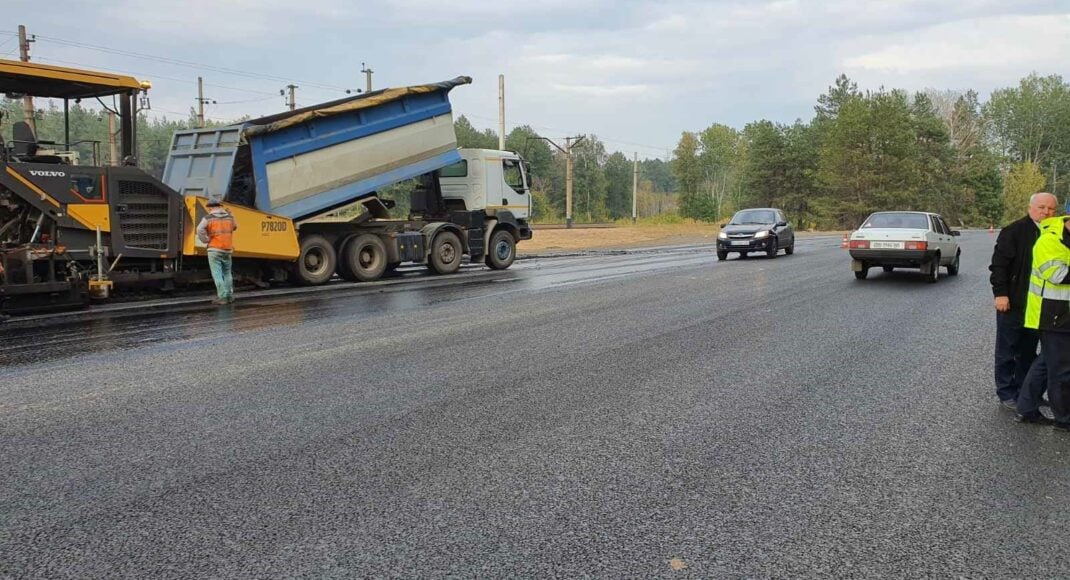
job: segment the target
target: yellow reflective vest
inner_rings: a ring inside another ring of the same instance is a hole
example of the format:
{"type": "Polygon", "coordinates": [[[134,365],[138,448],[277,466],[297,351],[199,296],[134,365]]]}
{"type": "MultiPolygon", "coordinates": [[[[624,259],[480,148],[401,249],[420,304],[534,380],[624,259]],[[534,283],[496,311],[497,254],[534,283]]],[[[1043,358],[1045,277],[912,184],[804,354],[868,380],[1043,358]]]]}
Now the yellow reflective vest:
{"type": "Polygon", "coordinates": [[[1059,216],[1044,220],[1040,225],[1041,233],[1033,249],[1032,260],[1032,268],[1025,320],[1025,327],[1040,330],[1070,332],[1070,269],[1070,248],[1063,241],[1066,234],[1064,223],[1070,216],[1059,216]]]}

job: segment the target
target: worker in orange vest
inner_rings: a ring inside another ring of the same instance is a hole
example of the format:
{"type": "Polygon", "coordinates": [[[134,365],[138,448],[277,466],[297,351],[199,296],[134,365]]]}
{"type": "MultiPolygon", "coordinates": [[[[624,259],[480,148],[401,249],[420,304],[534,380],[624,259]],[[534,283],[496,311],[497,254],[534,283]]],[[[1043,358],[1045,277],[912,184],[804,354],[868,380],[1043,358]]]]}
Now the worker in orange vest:
{"type": "Polygon", "coordinates": [[[208,213],[200,222],[197,227],[197,235],[199,240],[207,245],[208,262],[217,291],[217,299],[211,302],[217,305],[225,305],[233,302],[232,254],[233,250],[233,234],[237,229],[237,224],[234,218],[222,205],[218,199],[212,198],[207,203],[208,213]]]}

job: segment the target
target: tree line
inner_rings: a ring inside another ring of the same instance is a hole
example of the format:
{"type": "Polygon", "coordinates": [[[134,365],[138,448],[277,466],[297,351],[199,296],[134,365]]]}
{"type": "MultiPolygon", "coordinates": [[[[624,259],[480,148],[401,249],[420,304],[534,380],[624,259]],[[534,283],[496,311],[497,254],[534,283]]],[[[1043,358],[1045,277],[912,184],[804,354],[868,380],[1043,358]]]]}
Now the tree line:
{"type": "Polygon", "coordinates": [[[749,123],[739,130],[717,123],[699,132],[684,132],[674,152],[672,168],[678,184],[680,212],[687,217],[711,221],[720,219],[743,207],[770,206],[782,208],[802,227],[824,229],[855,228],[870,212],[884,210],[919,210],[939,212],[954,223],[965,225],[999,224],[1023,216],[1028,195],[1046,189],[1065,199],[1070,189],[1070,175],[1059,176],[1070,168],[1070,89],[1061,77],[1028,75],[1017,86],[995,90],[984,104],[975,92],[928,91],[911,94],[900,89],[859,92],[856,84],[843,74],[817,100],[813,120],[782,124],[764,120],[749,123]]]}
{"type": "MultiPolygon", "coordinates": [[[[995,90],[984,103],[976,92],[926,91],[912,94],[900,89],[864,91],[843,74],[817,99],[812,120],[785,124],[759,119],[739,129],[720,124],[682,133],[670,160],[647,158],[638,161],[639,183],[636,206],[640,218],[720,220],[745,207],[780,207],[802,228],[833,229],[856,227],[872,210],[935,210],[959,225],[1000,224],[1022,215],[1028,196],[1039,190],[1050,190],[1066,200],[1070,186],[1070,146],[1070,88],[1060,76],[1030,74],[1016,86],[995,90]]],[[[621,152],[610,153],[597,136],[589,135],[573,147],[573,219],[580,224],[631,218],[634,161],[621,152]]],[[[534,221],[544,223],[564,222],[566,210],[565,155],[528,125],[513,128],[505,138],[506,149],[520,153],[530,164],[534,221]]],[[[173,132],[196,125],[192,109],[189,118],[177,120],[140,114],[138,121],[138,152],[142,167],[158,177],[162,174],[173,132]]],[[[70,106],[71,134],[83,163],[108,163],[108,118],[102,111],[76,103],[70,106]]],[[[463,114],[454,121],[460,147],[498,148],[498,136],[492,129],[479,130],[463,114]]],[[[63,142],[63,111],[52,100],[37,113],[38,139],[63,142]]],[[[5,127],[22,118],[21,101],[0,100],[5,127]]],[[[402,200],[405,185],[387,191],[402,200]]]]}

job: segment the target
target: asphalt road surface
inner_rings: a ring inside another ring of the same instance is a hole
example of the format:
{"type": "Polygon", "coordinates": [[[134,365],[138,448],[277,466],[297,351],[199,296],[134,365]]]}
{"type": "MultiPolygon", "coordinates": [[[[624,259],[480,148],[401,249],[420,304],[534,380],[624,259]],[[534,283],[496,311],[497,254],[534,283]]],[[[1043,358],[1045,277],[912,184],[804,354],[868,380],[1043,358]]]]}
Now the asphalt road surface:
{"type": "Polygon", "coordinates": [[[472,267],[453,277],[411,275],[380,283],[299,293],[245,296],[233,308],[211,309],[203,301],[8,322],[0,335],[0,577],[82,578],[413,577],[768,577],[857,576],[1066,577],[1070,572],[1070,437],[1043,427],[1017,425],[996,403],[990,375],[994,320],[986,269],[994,237],[984,232],[965,233],[962,273],[927,285],[917,272],[874,273],[857,282],[836,238],[801,239],[794,256],[716,262],[710,247],[525,260],[500,273],[472,267]]]}

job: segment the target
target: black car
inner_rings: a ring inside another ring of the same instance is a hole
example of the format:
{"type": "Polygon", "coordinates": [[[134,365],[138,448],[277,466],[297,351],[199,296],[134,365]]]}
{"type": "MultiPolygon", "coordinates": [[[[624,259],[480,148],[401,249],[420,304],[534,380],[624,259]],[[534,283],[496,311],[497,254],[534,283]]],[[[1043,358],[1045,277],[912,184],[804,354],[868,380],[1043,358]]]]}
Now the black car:
{"type": "Polygon", "coordinates": [[[784,250],[788,256],[794,253],[795,233],[781,210],[773,208],[752,208],[738,211],[719,233],[717,243],[717,260],[725,260],[730,252],[738,252],[741,258],[745,258],[749,253],[761,252],[774,259],[780,249],[784,250]]]}

